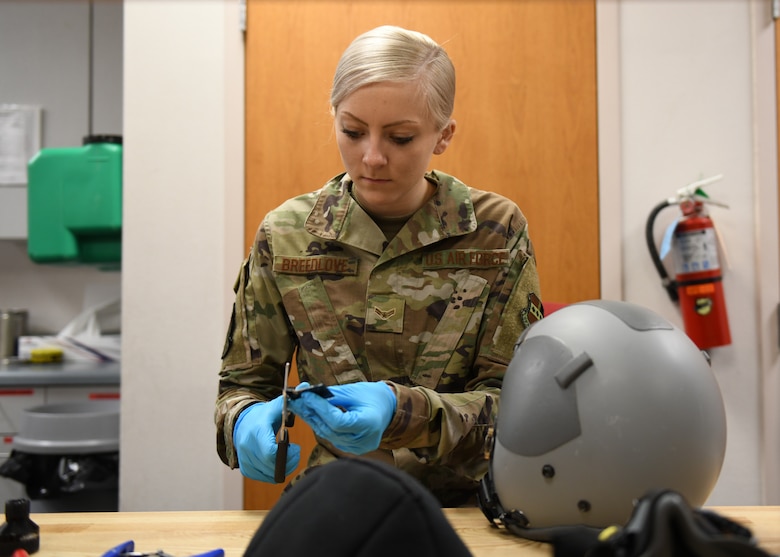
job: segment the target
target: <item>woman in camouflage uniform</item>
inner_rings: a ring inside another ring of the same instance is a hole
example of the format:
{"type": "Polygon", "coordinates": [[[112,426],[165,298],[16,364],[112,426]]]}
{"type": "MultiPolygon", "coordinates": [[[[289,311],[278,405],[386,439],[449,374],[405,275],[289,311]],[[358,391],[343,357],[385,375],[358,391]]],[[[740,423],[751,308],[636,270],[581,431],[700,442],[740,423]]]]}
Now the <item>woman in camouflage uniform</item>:
{"type": "MultiPolygon", "coordinates": [[[[216,412],[218,454],[225,463],[251,478],[272,483],[277,449],[275,434],[281,424],[283,368],[294,356],[301,381],[326,384],[334,397],[325,399],[310,391],[289,402],[289,409],[312,426],[318,442],[309,459],[310,466],[358,454],[388,462],[418,478],[446,505],[460,504],[473,494],[486,470],[503,377],[519,333],[542,315],[535,259],[524,216],[514,202],[494,193],[477,190],[442,172],[428,170],[432,155],[444,153],[454,134],[455,71],[444,49],[424,34],[385,25],[357,37],[342,55],[334,77],[331,100],[338,146],[346,172],[328,181],[321,189],[287,201],[264,218],[236,283],[236,300],[224,350],[216,412]]],[[[287,474],[297,468],[301,448],[292,444],[287,455],[287,474]]]]}

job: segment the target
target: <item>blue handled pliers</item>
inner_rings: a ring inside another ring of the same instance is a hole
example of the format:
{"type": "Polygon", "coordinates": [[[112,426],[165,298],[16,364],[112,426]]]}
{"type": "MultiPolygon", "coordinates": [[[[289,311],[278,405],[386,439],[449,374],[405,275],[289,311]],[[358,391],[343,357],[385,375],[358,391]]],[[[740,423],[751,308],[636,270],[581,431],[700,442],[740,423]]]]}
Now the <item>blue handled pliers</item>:
{"type": "MultiPolygon", "coordinates": [[[[172,555],[160,550],[153,552],[138,552],[134,551],[134,540],[129,540],[115,547],[104,553],[102,557],[173,557],[172,555]]],[[[224,557],[224,550],[220,549],[215,549],[201,554],[190,556],[193,557],[224,557]]]]}

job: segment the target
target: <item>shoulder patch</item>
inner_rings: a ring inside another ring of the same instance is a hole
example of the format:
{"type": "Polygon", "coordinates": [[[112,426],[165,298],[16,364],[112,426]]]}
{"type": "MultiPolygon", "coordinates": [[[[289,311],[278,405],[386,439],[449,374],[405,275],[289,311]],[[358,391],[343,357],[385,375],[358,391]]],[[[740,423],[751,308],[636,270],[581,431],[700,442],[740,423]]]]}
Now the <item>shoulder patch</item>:
{"type": "Polygon", "coordinates": [[[543,318],[542,303],[539,297],[534,293],[529,293],[527,297],[527,304],[525,308],[521,310],[521,318],[523,325],[527,328],[533,323],[542,319],[543,318]]]}

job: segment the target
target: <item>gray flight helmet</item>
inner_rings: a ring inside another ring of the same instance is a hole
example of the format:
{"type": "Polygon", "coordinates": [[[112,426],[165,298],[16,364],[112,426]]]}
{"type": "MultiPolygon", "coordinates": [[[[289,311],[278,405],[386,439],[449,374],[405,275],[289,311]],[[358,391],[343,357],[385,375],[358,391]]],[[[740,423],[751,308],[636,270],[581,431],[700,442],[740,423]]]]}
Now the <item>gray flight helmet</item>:
{"type": "Polygon", "coordinates": [[[626,302],[595,300],[570,305],[533,324],[520,337],[505,376],[489,470],[482,486],[502,511],[496,514],[527,530],[579,525],[601,528],[627,522],[635,502],[652,489],[676,490],[693,506],[701,506],[709,496],[719,476],[726,449],[726,415],[721,393],[707,356],[682,331],[649,309],[626,302]]]}

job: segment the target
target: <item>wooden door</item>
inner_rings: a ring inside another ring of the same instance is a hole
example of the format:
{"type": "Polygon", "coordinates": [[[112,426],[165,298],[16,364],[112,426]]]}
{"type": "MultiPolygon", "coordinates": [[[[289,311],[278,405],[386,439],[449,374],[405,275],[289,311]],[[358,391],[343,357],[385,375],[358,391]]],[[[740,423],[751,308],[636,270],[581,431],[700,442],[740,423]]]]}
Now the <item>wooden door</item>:
{"type": "MultiPolygon", "coordinates": [[[[514,200],[526,214],[536,253],[544,300],[570,302],[600,297],[595,24],[595,0],[249,0],[247,10],[246,57],[246,249],[266,212],[293,195],[317,189],[331,177],[343,171],[337,150],[328,103],[331,78],[340,54],[355,36],[378,25],[394,24],[422,31],[444,45],[456,68],[458,85],[454,117],[458,125],[456,135],[445,154],[433,157],[432,166],[456,176],[475,188],[496,191],[514,200]]],[[[244,507],[248,509],[270,509],[282,487],[245,480],[244,507]]],[[[302,444],[305,461],[314,439],[299,421],[291,433],[293,440],[302,444]]]]}

